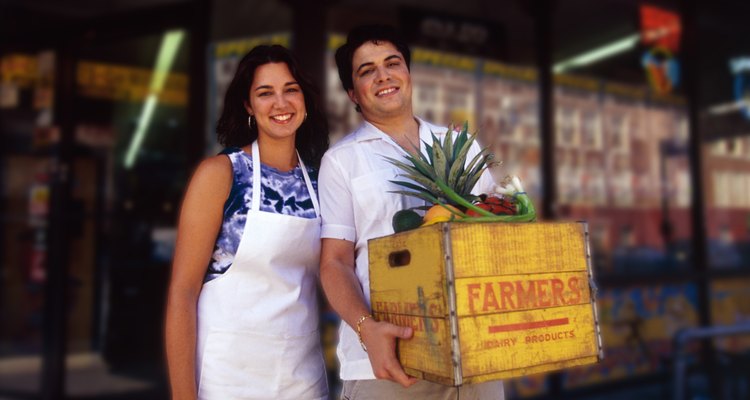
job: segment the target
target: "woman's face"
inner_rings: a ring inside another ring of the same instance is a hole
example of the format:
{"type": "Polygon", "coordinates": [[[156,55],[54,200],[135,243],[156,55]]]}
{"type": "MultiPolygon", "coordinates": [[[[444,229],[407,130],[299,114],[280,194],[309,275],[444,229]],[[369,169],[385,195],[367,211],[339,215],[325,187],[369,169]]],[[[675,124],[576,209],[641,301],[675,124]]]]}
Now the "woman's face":
{"type": "Polygon", "coordinates": [[[257,124],[259,137],[263,136],[276,139],[294,138],[297,130],[304,120],[306,111],[304,97],[301,87],[291,73],[286,63],[280,62],[261,65],[256,69],[249,93],[249,100],[245,102],[245,107],[249,114],[254,116],[257,124]]]}

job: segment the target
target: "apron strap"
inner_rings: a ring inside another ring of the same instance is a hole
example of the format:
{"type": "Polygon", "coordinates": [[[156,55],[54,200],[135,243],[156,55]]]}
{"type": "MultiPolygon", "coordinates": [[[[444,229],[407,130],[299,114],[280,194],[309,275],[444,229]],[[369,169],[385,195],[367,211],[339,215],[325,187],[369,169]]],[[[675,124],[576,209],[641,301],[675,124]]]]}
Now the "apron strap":
{"type": "MultiPolygon", "coordinates": [[[[260,208],[261,176],[261,171],[259,149],[257,140],[252,143],[253,180],[252,195],[252,202],[251,206],[252,210],[257,212],[260,208]]],[[[320,217],[320,209],[316,193],[310,179],[305,165],[298,153],[295,149],[298,159],[299,165],[302,171],[308,191],[310,195],[316,213],[316,217],[320,217]]]]}
{"type": "Polygon", "coordinates": [[[259,149],[257,140],[252,143],[252,157],[253,169],[252,198],[251,207],[252,211],[257,212],[260,210],[261,178],[261,171],[259,149]]]}
{"type": "Polygon", "coordinates": [[[314,188],[308,174],[307,169],[303,161],[297,152],[298,161],[305,179],[305,182],[313,204],[316,213],[316,217],[320,217],[320,210],[316,192],[315,193],[314,188]]]}

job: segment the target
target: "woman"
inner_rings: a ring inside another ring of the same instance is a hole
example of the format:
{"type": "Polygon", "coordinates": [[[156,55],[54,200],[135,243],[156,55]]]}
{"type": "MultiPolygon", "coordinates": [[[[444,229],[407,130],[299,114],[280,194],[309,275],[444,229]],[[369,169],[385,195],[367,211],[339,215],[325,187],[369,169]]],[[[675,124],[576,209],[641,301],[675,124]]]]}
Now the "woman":
{"type": "Polygon", "coordinates": [[[224,109],[217,128],[219,139],[226,148],[221,154],[204,160],[196,170],[187,189],[181,211],[166,316],[166,346],[173,399],[323,399],[327,397],[325,370],[319,343],[316,286],[318,270],[320,224],[315,175],[310,167],[317,166],[328,145],[328,132],[324,116],[318,106],[316,90],[300,72],[296,61],[286,48],[275,46],[257,46],[242,59],[225,97],[224,109]]]}

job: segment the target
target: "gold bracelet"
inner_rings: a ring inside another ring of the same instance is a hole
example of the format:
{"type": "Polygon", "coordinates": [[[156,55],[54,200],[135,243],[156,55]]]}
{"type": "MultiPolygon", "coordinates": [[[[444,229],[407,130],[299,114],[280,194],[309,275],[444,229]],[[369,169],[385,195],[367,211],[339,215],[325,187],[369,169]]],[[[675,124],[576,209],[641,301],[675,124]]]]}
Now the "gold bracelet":
{"type": "Polygon", "coordinates": [[[358,320],[356,324],[356,328],[359,341],[360,344],[364,351],[367,352],[367,349],[362,339],[361,332],[361,326],[364,321],[368,319],[374,319],[373,315],[369,314],[366,314],[361,316],[358,320]]]}

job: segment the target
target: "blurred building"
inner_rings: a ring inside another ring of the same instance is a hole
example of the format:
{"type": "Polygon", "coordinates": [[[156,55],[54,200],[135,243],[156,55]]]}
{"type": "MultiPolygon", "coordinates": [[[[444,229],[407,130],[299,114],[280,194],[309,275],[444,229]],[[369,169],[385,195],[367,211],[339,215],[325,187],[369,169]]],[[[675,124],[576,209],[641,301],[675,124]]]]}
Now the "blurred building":
{"type": "MultiPolygon", "coordinates": [[[[179,204],[188,178],[201,158],[218,152],[214,128],[226,88],[240,57],[258,43],[278,43],[292,47],[322,89],[334,142],[361,121],[339,83],[332,55],[350,28],[363,23],[389,23],[399,28],[411,43],[415,113],[439,124],[468,122],[503,163],[492,171],[498,180],[509,174],[520,175],[545,218],[587,220],[593,249],[605,359],[597,365],[512,380],[506,385],[509,398],[610,398],[627,389],[625,398],[669,398],[674,395],[675,364],[684,360],[690,367],[681,386],[689,398],[741,399],[750,397],[750,334],[736,334],[689,342],[683,350],[675,348],[675,335],[683,329],[750,324],[750,122],[750,5],[743,0],[690,1],[567,0],[467,1],[347,0],[325,1],[150,0],[100,1],[3,0],[0,4],[0,186],[0,398],[164,398],[167,393],[163,358],[162,317],[179,204]]],[[[325,314],[324,327],[336,323],[335,315],[325,314]]]]}

